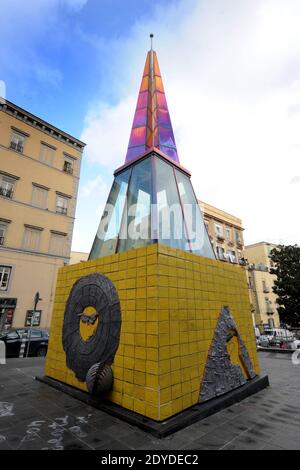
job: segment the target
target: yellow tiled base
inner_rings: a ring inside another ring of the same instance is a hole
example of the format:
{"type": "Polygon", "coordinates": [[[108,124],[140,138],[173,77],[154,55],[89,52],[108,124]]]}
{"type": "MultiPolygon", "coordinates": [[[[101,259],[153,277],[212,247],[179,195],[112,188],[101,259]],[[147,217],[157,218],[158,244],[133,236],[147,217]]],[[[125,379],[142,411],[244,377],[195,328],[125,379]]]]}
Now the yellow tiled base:
{"type": "Polygon", "coordinates": [[[65,305],[74,282],[79,278],[95,272],[103,273],[116,285],[121,304],[122,320],[120,343],[113,365],[114,387],[107,397],[113,402],[155,420],[163,420],[197,403],[208,353],[222,306],[228,306],[246,346],[256,373],[259,374],[259,370],[253,324],[251,317],[246,276],[244,269],[238,266],[197,256],[161,245],[151,246],[61,268],[58,277],[45,372],[47,376],[86,391],[86,385],[78,381],[73,372],[66,367],[66,361],[62,343],[62,330],[65,305]]]}

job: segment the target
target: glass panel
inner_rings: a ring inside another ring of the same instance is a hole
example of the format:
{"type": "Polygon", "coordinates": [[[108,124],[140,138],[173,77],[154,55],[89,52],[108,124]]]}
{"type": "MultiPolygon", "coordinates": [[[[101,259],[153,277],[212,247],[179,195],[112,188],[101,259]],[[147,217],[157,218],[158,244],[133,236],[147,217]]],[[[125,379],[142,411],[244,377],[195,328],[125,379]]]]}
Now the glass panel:
{"type": "Polygon", "coordinates": [[[139,95],[137,105],[137,109],[140,109],[148,106],[147,105],[148,92],[147,91],[145,92],[141,92],[139,95]]]}
{"type": "Polygon", "coordinates": [[[133,124],[133,128],[146,125],[147,115],[147,110],[145,107],[144,109],[136,111],[133,124]]]}
{"type": "Polygon", "coordinates": [[[165,92],[164,91],[163,85],[161,77],[155,76],[156,91],[157,90],[161,92],[165,92]]]}
{"type": "Polygon", "coordinates": [[[161,76],[161,72],[160,71],[158,62],[156,54],[154,54],[154,74],[158,76],[161,76]]]}
{"type": "Polygon", "coordinates": [[[138,128],[133,128],[131,132],[130,142],[129,143],[129,147],[136,146],[138,146],[144,144],[146,139],[146,127],[140,127],[138,128]]]}
{"type": "Polygon", "coordinates": [[[168,109],[166,99],[165,94],[161,93],[162,92],[157,92],[156,97],[157,95],[157,104],[159,108],[168,109]]]}
{"type": "Polygon", "coordinates": [[[159,125],[170,127],[171,126],[170,122],[170,118],[169,113],[167,109],[158,108],[157,111],[157,117],[158,125],[159,125]]]}
{"type": "Polygon", "coordinates": [[[3,291],[7,290],[9,278],[10,277],[11,269],[10,267],[0,266],[0,290],[4,290],[3,291]]]}
{"type": "Polygon", "coordinates": [[[176,149],[175,149],[168,147],[160,145],[159,148],[159,149],[169,157],[178,162],[179,162],[179,160],[176,149]]]}
{"type": "Polygon", "coordinates": [[[0,226],[0,245],[1,243],[1,239],[4,238],[6,229],[6,225],[1,223],[0,226]]]}
{"type": "Polygon", "coordinates": [[[68,210],[68,199],[61,196],[57,196],[56,208],[56,212],[62,214],[66,215],[68,210]]]}
{"type": "Polygon", "coordinates": [[[144,77],[142,80],[141,87],[140,86],[140,91],[143,91],[148,90],[148,79],[149,81],[148,77],[144,77]]]}
{"type": "Polygon", "coordinates": [[[151,159],[150,157],[133,167],[128,193],[127,205],[120,235],[119,247],[118,252],[122,252],[134,248],[147,245],[151,243],[151,198],[152,188],[151,173],[151,159]]]}
{"type": "Polygon", "coordinates": [[[20,152],[23,152],[24,145],[25,141],[25,137],[17,133],[13,133],[11,141],[11,148],[20,152]]]}
{"type": "Polygon", "coordinates": [[[126,157],[126,162],[127,162],[143,154],[146,150],[145,146],[139,146],[137,147],[133,147],[128,149],[126,157]]]}
{"type": "Polygon", "coordinates": [[[158,227],[158,238],[161,243],[168,245],[174,248],[178,248],[186,251],[190,251],[183,221],[182,212],[175,178],[172,166],[164,162],[160,159],[156,157],[155,161],[156,173],[157,195],[158,227]]]}
{"type": "Polygon", "coordinates": [[[175,147],[175,143],[172,129],[170,128],[159,127],[159,140],[160,144],[172,147],[176,148],[175,147]]]}
{"type": "Polygon", "coordinates": [[[127,170],[116,177],[113,183],[100,223],[98,231],[95,238],[89,259],[94,259],[115,253],[117,241],[121,223],[122,217],[126,196],[129,177],[131,170],[127,170]]]}
{"type": "Polygon", "coordinates": [[[188,235],[190,240],[193,253],[210,258],[215,258],[213,250],[206,230],[202,214],[199,205],[197,201],[189,178],[181,172],[177,170],[175,170],[181,200],[184,214],[185,221],[187,226],[188,235]]]}

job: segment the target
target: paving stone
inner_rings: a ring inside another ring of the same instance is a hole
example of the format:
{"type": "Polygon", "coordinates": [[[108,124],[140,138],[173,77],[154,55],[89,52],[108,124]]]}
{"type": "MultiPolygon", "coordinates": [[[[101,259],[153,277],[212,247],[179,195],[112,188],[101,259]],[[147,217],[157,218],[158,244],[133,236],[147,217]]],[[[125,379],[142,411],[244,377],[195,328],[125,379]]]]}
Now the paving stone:
{"type": "Polygon", "coordinates": [[[12,416],[0,416],[0,450],[17,449],[80,449],[119,450],[136,449],[171,450],[175,449],[198,450],[221,449],[221,450],[262,449],[269,450],[300,449],[300,373],[296,374],[290,359],[280,356],[261,353],[260,358],[263,371],[269,375],[271,387],[251,397],[244,401],[162,439],[157,438],[104,412],[85,405],[75,399],[32,379],[36,375],[42,375],[44,360],[39,358],[19,359],[8,360],[7,366],[0,366],[0,401],[13,405],[12,416]],[[37,436],[29,436],[35,424],[38,428],[37,436]]]}

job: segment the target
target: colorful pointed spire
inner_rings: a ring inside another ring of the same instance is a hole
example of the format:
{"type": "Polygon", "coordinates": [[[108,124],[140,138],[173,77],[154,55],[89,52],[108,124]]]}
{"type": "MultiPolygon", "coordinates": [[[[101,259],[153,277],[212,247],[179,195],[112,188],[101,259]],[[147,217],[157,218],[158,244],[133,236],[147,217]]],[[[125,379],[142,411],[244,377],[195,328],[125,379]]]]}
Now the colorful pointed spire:
{"type": "Polygon", "coordinates": [[[139,157],[152,148],[157,148],[179,164],[179,160],[175,140],[161,76],[156,53],[152,48],[152,41],[153,35],[150,35],[151,39],[151,50],[148,52],[145,65],[136,108],[125,163],[127,163],[134,159],[139,157]]]}

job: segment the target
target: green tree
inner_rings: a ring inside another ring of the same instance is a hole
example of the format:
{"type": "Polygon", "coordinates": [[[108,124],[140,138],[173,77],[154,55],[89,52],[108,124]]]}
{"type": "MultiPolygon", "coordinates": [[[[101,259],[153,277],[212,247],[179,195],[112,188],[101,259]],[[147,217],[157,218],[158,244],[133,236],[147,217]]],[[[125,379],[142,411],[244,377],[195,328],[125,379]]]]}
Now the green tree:
{"type": "Polygon", "coordinates": [[[271,274],[275,274],[277,278],[274,282],[273,290],[277,297],[277,302],[279,306],[278,311],[281,322],[292,327],[300,327],[300,247],[296,245],[288,245],[290,246],[279,245],[277,248],[272,250],[270,254],[270,257],[274,264],[274,267],[270,270],[271,274]]]}

